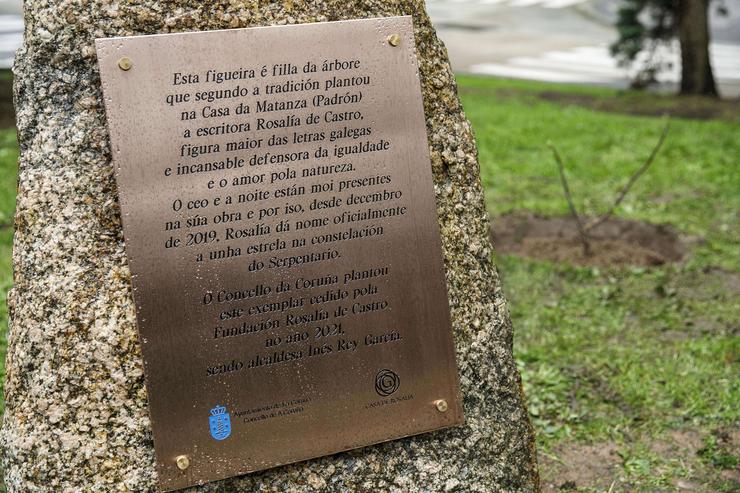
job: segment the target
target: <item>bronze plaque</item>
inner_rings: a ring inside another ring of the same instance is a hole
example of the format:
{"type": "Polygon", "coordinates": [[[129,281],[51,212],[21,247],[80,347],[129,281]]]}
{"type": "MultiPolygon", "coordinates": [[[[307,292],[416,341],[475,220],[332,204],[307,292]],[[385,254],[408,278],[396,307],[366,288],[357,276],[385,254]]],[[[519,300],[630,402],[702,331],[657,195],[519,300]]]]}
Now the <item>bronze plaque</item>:
{"type": "Polygon", "coordinates": [[[460,424],[463,420],[430,161],[411,17],[399,17],[326,23],[96,40],[143,354],[161,489],[171,490],[460,424]]]}

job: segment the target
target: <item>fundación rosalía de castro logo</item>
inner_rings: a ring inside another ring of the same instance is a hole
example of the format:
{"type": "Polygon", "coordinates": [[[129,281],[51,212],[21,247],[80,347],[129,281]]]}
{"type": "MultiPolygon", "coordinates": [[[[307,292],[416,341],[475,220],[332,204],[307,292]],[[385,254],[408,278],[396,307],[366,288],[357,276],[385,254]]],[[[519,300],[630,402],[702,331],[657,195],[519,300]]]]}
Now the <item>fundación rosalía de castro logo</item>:
{"type": "Polygon", "coordinates": [[[378,395],[385,397],[389,396],[397,391],[400,386],[400,377],[394,371],[387,369],[383,369],[378,372],[375,379],[375,389],[378,395]]]}
{"type": "Polygon", "coordinates": [[[229,437],[231,433],[231,427],[230,416],[225,407],[218,405],[210,410],[211,415],[209,417],[210,432],[212,437],[216,440],[223,440],[229,437]]]}

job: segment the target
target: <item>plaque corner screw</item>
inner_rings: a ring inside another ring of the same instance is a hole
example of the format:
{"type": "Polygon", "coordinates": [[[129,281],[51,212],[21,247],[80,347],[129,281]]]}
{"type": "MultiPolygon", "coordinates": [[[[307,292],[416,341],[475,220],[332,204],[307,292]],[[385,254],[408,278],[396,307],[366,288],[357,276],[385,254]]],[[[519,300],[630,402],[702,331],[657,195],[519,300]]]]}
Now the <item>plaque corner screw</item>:
{"type": "Polygon", "coordinates": [[[435,406],[438,411],[442,413],[445,413],[449,408],[447,401],[443,399],[442,399],[435,401],[435,406]]]}
{"type": "Polygon", "coordinates": [[[190,462],[188,457],[185,455],[181,455],[176,458],[176,462],[177,466],[180,470],[185,470],[190,466],[190,462]]]}
{"type": "Polygon", "coordinates": [[[133,63],[130,57],[123,57],[118,60],[118,65],[120,69],[124,71],[128,71],[133,67],[133,63]]]}
{"type": "Polygon", "coordinates": [[[398,34],[394,33],[388,37],[388,42],[391,46],[396,47],[400,45],[401,41],[401,36],[398,34]]]}

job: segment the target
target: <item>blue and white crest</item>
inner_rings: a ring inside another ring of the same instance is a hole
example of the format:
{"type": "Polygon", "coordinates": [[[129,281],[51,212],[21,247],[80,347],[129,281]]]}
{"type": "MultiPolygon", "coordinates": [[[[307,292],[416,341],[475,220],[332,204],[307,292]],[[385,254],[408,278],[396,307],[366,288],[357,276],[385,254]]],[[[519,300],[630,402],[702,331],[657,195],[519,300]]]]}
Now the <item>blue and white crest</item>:
{"type": "Polygon", "coordinates": [[[211,415],[209,418],[210,432],[212,437],[216,440],[223,440],[229,437],[231,433],[231,427],[230,416],[225,407],[219,405],[210,410],[211,415]]]}

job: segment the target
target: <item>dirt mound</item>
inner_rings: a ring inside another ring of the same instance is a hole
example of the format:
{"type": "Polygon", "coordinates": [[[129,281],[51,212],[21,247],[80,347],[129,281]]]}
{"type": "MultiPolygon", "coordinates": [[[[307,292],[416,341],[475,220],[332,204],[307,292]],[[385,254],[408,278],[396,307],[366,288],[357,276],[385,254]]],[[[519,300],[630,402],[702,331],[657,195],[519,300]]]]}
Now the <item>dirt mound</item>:
{"type": "Polygon", "coordinates": [[[666,116],[699,120],[713,120],[738,121],[738,110],[740,110],[740,101],[734,100],[720,100],[708,97],[694,96],[680,97],[660,94],[631,91],[621,92],[611,96],[601,96],[579,93],[571,93],[555,91],[543,91],[536,94],[541,99],[550,102],[584,107],[598,111],[644,116],[666,116]]]}
{"type": "Polygon", "coordinates": [[[667,116],[698,120],[717,120],[731,122],[740,122],[740,99],[721,99],[699,96],[679,96],[643,91],[619,91],[609,94],[592,94],[579,91],[553,90],[538,91],[512,87],[501,87],[493,88],[471,87],[463,85],[460,89],[461,94],[474,94],[489,95],[495,99],[528,101],[537,99],[565,107],[574,106],[602,112],[642,116],[667,116]]]}
{"type": "Polygon", "coordinates": [[[673,227],[617,218],[613,218],[592,230],[590,234],[591,238],[592,255],[586,257],[583,253],[575,221],[570,217],[543,217],[531,214],[515,213],[493,219],[492,238],[495,250],[500,254],[512,254],[530,258],[581,265],[605,267],[614,266],[654,266],[682,261],[688,250],[687,246],[673,227]]]}

